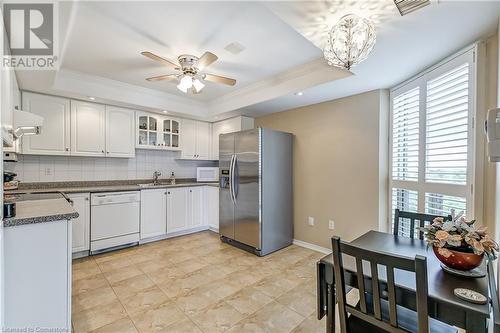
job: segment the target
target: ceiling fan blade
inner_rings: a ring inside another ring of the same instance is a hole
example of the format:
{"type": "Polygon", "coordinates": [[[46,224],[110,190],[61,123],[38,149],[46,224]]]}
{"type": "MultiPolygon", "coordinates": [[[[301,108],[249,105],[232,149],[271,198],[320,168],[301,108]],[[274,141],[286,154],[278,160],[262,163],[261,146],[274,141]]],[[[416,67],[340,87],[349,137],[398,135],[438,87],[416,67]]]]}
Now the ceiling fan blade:
{"type": "Polygon", "coordinates": [[[204,80],[213,82],[220,83],[227,85],[233,86],[236,84],[236,80],[234,79],[221,76],[212,74],[203,74],[203,78],[204,80]]]}
{"type": "Polygon", "coordinates": [[[141,54],[151,59],[161,63],[168,66],[175,68],[179,68],[181,66],[164,58],[147,51],[142,51],[141,54]]]}
{"type": "Polygon", "coordinates": [[[212,53],[207,51],[198,59],[197,66],[196,66],[200,72],[202,70],[217,60],[219,58],[214,54],[212,53]]]}
{"type": "Polygon", "coordinates": [[[177,78],[177,74],[166,74],[168,75],[164,75],[152,77],[146,78],[146,80],[151,82],[152,81],[169,80],[176,80],[177,78]]]}

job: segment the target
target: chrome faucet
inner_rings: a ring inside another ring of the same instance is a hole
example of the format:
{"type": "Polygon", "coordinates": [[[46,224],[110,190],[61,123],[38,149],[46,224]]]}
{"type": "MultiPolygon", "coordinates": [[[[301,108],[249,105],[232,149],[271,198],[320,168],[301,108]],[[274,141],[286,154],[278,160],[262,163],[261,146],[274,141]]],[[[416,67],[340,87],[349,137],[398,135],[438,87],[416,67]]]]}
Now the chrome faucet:
{"type": "Polygon", "coordinates": [[[159,177],[161,176],[161,172],[157,170],[158,171],[154,171],[153,176],[153,183],[154,185],[158,185],[159,183],[159,177]]]}

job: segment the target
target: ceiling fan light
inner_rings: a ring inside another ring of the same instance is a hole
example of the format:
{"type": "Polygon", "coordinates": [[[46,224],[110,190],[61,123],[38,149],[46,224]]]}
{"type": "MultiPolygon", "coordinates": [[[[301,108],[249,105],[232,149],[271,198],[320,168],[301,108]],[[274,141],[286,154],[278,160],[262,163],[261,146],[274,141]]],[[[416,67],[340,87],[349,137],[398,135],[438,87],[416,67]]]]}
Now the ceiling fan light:
{"type": "Polygon", "coordinates": [[[184,87],[180,82],[177,86],[178,89],[184,93],[187,93],[187,89],[188,88],[184,87]]]}
{"type": "Polygon", "coordinates": [[[205,86],[199,79],[194,79],[193,82],[193,86],[196,91],[196,92],[200,92],[205,86]]]}
{"type": "Polygon", "coordinates": [[[187,93],[188,90],[192,88],[193,84],[193,80],[191,76],[187,75],[184,75],[177,86],[178,89],[185,93],[187,93]]]}

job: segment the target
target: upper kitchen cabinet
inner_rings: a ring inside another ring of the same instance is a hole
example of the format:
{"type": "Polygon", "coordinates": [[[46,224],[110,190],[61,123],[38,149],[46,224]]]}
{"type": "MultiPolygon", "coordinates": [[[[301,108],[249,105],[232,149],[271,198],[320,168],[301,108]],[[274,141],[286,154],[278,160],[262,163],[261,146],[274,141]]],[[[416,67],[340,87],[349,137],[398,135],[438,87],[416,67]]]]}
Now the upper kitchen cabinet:
{"type": "Polygon", "coordinates": [[[106,157],[115,157],[130,158],[135,156],[135,129],[134,112],[131,110],[110,106],[106,106],[106,157]]]}
{"type": "Polygon", "coordinates": [[[241,116],[233,118],[213,123],[212,126],[212,160],[219,160],[219,135],[228,133],[237,132],[254,128],[254,119],[248,117],[241,116]]]}
{"type": "Polygon", "coordinates": [[[104,105],[79,101],[71,100],[71,156],[106,156],[106,114],[104,105]]]}
{"type": "Polygon", "coordinates": [[[183,129],[183,142],[181,159],[210,160],[211,138],[211,123],[185,119],[182,121],[183,129]]]}
{"type": "Polygon", "coordinates": [[[22,110],[34,113],[44,118],[41,134],[34,136],[23,136],[22,141],[21,153],[25,154],[44,155],[70,155],[70,103],[69,99],[26,92],[22,92],[22,110]]]}
{"type": "Polygon", "coordinates": [[[149,149],[180,150],[180,138],[181,130],[180,121],[174,118],[164,117],[156,114],[143,112],[136,112],[137,118],[137,133],[136,148],[149,149]]]}

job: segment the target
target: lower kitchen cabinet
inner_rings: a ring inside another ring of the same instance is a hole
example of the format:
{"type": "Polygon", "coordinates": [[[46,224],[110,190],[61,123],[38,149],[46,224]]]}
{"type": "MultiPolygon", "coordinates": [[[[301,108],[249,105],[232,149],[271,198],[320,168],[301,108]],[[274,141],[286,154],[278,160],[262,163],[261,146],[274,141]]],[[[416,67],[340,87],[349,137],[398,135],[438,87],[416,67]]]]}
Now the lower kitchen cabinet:
{"type": "Polygon", "coordinates": [[[196,187],[175,188],[167,189],[167,232],[168,234],[202,227],[206,225],[206,220],[204,214],[204,203],[206,199],[204,195],[204,186],[194,186],[196,187]]]}
{"type": "Polygon", "coordinates": [[[72,280],[71,249],[71,230],[73,221],[62,220],[56,221],[13,226],[4,228],[3,237],[4,247],[9,254],[4,257],[4,271],[3,282],[5,286],[3,295],[5,303],[2,326],[2,332],[40,332],[44,331],[71,332],[71,286],[72,280]]]}
{"type": "Polygon", "coordinates": [[[219,228],[219,188],[214,186],[206,186],[204,189],[204,200],[205,214],[204,214],[206,221],[205,223],[209,226],[209,228],[217,232],[219,228]]]}
{"type": "Polygon", "coordinates": [[[171,188],[167,190],[167,233],[172,233],[182,231],[188,229],[188,201],[187,188],[171,188]]]}
{"type": "Polygon", "coordinates": [[[141,190],[141,211],[140,238],[143,239],[165,235],[167,232],[167,195],[168,191],[164,189],[141,190]]]}
{"type": "Polygon", "coordinates": [[[204,187],[201,186],[197,187],[191,187],[186,189],[188,192],[188,202],[187,206],[188,212],[187,211],[188,222],[188,226],[192,228],[202,227],[204,224],[203,204],[204,200],[204,193],[203,191],[204,187]]]}
{"type": "Polygon", "coordinates": [[[72,252],[74,253],[84,251],[88,251],[90,247],[90,203],[89,199],[90,195],[89,193],[78,193],[76,194],[72,194],[67,196],[73,201],[73,208],[78,212],[79,216],[78,218],[71,220],[72,232],[72,252]]]}

